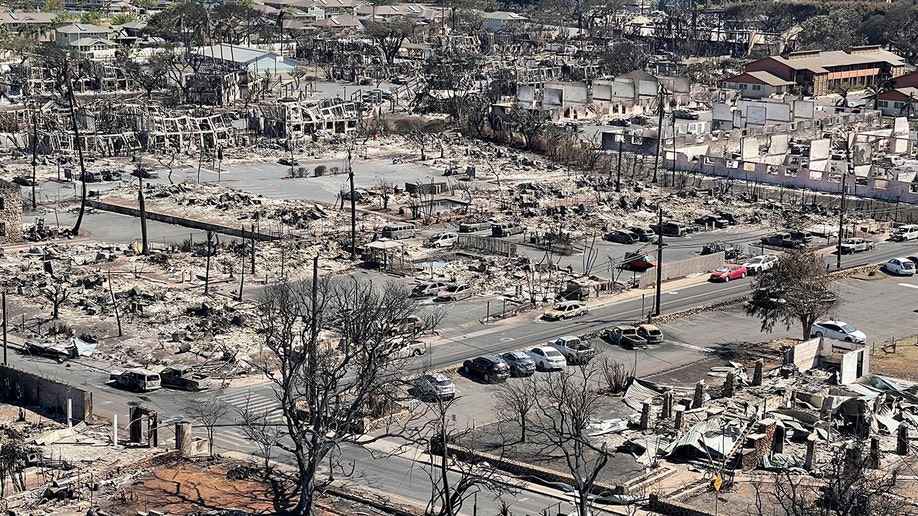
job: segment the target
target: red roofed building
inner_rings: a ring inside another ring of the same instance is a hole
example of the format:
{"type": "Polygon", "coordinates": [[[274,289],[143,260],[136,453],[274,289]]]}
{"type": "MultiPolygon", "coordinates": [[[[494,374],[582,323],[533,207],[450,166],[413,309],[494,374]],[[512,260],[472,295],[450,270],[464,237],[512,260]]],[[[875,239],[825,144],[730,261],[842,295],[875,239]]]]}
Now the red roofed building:
{"type": "Polygon", "coordinates": [[[726,80],[724,84],[740,85],[737,89],[743,90],[742,83],[747,85],[746,90],[752,93],[754,85],[776,87],[781,80],[798,87],[803,93],[813,95],[823,95],[842,89],[862,89],[869,85],[878,84],[886,79],[902,76],[905,72],[905,62],[901,57],[878,46],[853,47],[846,51],[812,51],[794,52],[779,56],[770,56],[745,65],[745,73],[726,80]],[[755,72],[763,72],[769,75],[759,74],[751,74],[755,72]]]}

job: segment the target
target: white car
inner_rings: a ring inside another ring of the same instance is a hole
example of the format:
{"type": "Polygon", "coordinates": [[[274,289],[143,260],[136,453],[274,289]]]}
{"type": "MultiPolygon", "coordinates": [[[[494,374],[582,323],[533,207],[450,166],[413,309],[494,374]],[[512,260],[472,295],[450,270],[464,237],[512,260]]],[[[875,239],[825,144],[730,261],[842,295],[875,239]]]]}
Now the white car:
{"type": "Polygon", "coordinates": [[[583,303],[576,301],[565,301],[557,304],[543,314],[543,318],[547,320],[561,320],[573,317],[587,315],[588,311],[588,307],[583,303]]]}
{"type": "Polygon", "coordinates": [[[899,276],[913,276],[916,272],[916,267],[914,262],[907,258],[893,258],[886,262],[884,265],[885,270],[892,274],[899,276]]]}
{"type": "Polygon", "coordinates": [[[453,232],[444,232],[440,233],[437,233],[428,238],[424,247],[442,248],[454,246],[458,240],[458,234],[453,232]]]}
{"type": "Polygon", "coordinates": [[[810,333],[812,337],[824,337],[836,340],[859,343],[866,343],[866,334],[856,329],[847,323],[840,321],[829,320],[827,321],[818,322],[812,326],[810,333]]]}
{"type": "Polygon", "coordinates": [[[761,255],[751,258],[750,260],[743,264],[749,274],[756,274],[768,270],[776,265],[778,261],[778,257],[774,255],[761,255]]]}
{"type": "Polygon", "coordinates": [[[567,365],[567,361],[563,354],[555,348],[551,346],[540,346],[529,351],[529,356],[534,360],[537,370],[558,370],[562,369],[567,365]]]}
{"type": "Polygon", "coordinates": [[[455,395],[455,386],[451,380],[445,375],[441,373],[433,373],[431,374],[426,374],[416,379],[414,387],[418,396],[424,398],[438,398],[442,400],[447,400],[452,399],[455,395]]]}

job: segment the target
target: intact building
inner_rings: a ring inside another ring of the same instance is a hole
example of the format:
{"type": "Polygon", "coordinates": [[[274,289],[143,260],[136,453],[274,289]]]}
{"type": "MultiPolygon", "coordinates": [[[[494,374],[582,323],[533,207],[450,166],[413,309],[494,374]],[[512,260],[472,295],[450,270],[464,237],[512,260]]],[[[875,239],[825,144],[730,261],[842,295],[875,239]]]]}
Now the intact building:
{"type": "Polygon", "coordinates": [[[763,58],[745,65],[745,73],[725,80],[724,84],[748,93],[749,97],[766,96],[755,94],[769,89],[782,90],[798,89],[801,93],[820,96],[842,89],[862,89],[870,85],[877,85],[885,80],[898,77],[905,73],[905,62],[901,57],[878,46],[864,46],[842,51],[804,51],[763,58]]]}

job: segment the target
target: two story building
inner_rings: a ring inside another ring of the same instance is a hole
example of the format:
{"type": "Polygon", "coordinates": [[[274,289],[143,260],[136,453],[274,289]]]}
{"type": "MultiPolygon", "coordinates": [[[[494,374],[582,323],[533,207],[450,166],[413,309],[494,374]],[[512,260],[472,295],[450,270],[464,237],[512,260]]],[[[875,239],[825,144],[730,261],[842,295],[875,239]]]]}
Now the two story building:
{"type": "Polygon", "coordinates": [[[905,61],[900,56],[876,46],[853,47],[846,51],[803,51],[768,57],[746,64],[745,73],[725,80],[724,85],[751,94],[765,92],[765,85],[772,89],[798,89],[801,93],[818,96],[845,89],[862,89],[870,85],[878,85],[884,80],[899,77],[905,73],[905,61]]]}

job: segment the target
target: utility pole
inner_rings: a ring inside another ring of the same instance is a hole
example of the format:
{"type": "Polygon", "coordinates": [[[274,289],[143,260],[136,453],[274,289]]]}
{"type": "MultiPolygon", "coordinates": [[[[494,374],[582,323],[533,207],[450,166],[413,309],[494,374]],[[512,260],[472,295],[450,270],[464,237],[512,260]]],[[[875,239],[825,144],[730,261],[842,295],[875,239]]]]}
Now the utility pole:
{"type": "Polygon", "coordinates": [[[36,174],[37,164],[37,118],[34,105],[33,103],[31,115],[32,121],[32,174],[31,197],[32,210],[34,211],[37,209],[36,194],[37,172],[36,174]]]}
{"type": "Polygon", "coordinates": [[[842,245],[844,228],[845,210],[845,203],[847,188],[847,180],[848,170],[851,166],[850,155],[850,147],[846,139],[846,168],[842,173],[840,206],[839,213],[839,218],[838,239],[836,252],[837,258],[836,268],[841,270],[842,262],[842,245]]]}
{"type": "Polygon", "coordinates": [[[616,187],[616,192],[621,192],[621,178],[622,156],[622,147],[623,145],[624,133],[621,133],[619,141],[617,170],[616,187]]]}
{"type": "Polygon", "coordinates": [[[350,258],[351,261],[356,260],[356,210],[355,197],[354,176],[351,159],[352,159],[350,145],[347,152],[347,162],[350,191],[351,225],[351,235],[350,258]]]}
{"type": "Polygon", "coordinates": [[[3,365],[6,366],[8,365],[7,349],[8,349],[7,334],[7,321],[6,298],[6,293],[5,290],[2,294],[2,315],[3,349],[3,365]]]}
{"type": "Polygon", "coordinates": [[[657,169],[659,165],[660,154],[662,151],[663,139],[663,135],[662,131],[663,127],[663,121],[665,112],[664,103],[665,90],[661,84],[659,88],[657,99],[658,111],[658,140],[652,178],[652,183],[657,183],[657,169]]]}
{"type": "MultiPolygon", "coordinates": [[[[140,212],[140,219],[142,242],[142,247],[141,254],[145,256],[149,255],[148,236],[146,220],[145,204],[145,200],[143,192],[143,177],[138,177],[139,184],[138,191],[138,205],[140,212]]],[[[143,170],[142,165],[138,165],[140,169],[142,176],[143,170]]]]}
{"type": "Polygon", "coordinates": [[[659,231],[658,236],[656,274],[655,305],[655,311],[654,316],[659,316],[661,312],[661,294],[662,272],[663,237],[663,214],[662,207],[658,207],[658,227],[659,231]]]}

